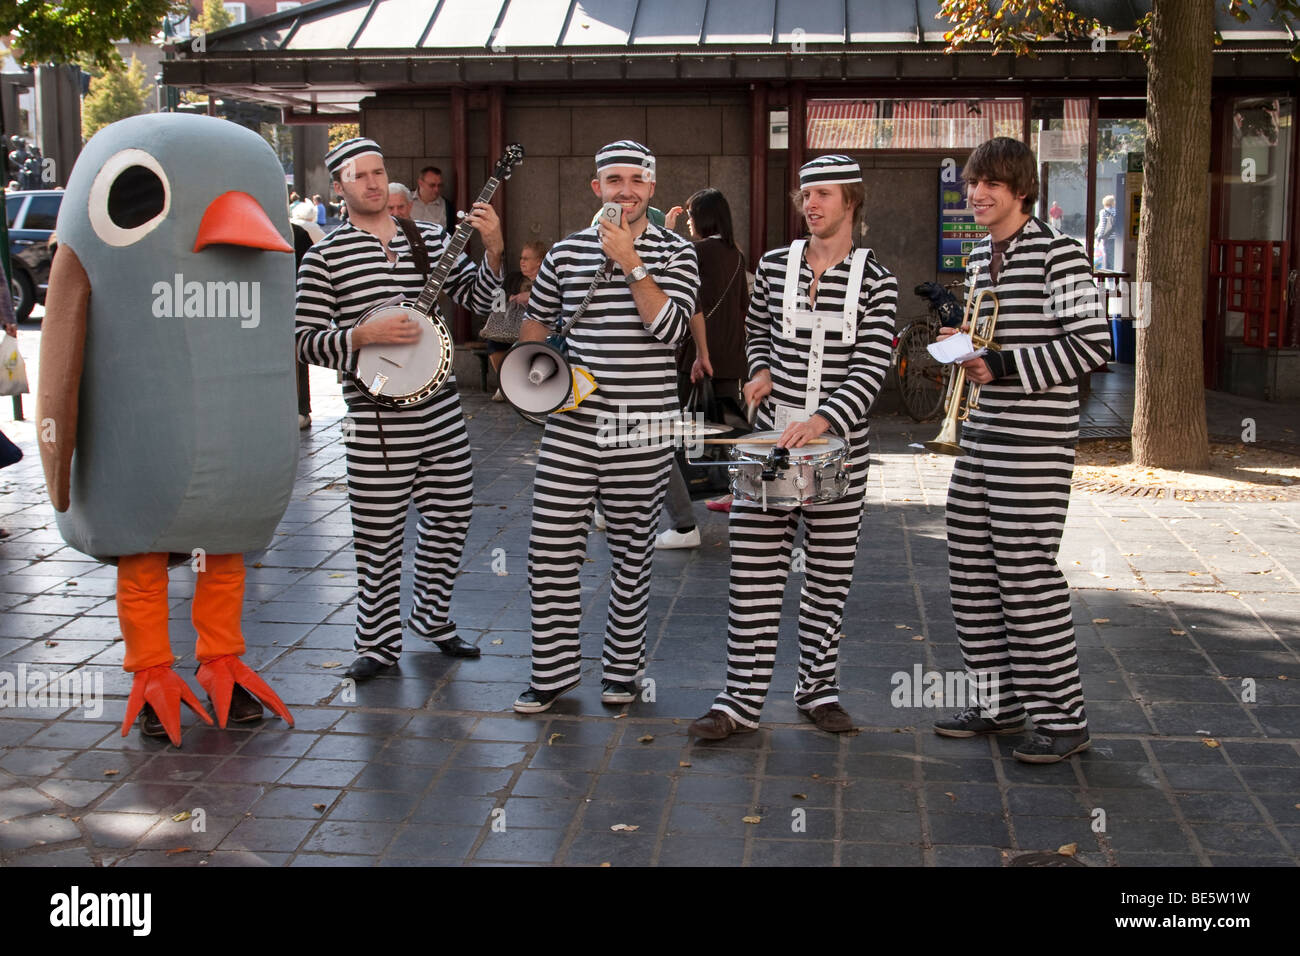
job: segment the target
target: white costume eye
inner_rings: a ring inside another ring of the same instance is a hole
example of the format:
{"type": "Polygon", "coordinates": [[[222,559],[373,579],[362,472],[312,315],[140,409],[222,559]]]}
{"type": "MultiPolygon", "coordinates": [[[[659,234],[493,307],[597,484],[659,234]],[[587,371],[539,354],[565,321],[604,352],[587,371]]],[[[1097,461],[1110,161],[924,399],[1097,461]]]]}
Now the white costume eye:
{"type": "Polygon", "coordinates": [[[111,246],[122,247],[134,244],[158,226],[166,217],[170,207],[170,185],[161,164],[150,154],[141,149],[131,148],[116,153],[103,165],[93,182],[89,194],[89,219],[99,238],[111,246]]]}

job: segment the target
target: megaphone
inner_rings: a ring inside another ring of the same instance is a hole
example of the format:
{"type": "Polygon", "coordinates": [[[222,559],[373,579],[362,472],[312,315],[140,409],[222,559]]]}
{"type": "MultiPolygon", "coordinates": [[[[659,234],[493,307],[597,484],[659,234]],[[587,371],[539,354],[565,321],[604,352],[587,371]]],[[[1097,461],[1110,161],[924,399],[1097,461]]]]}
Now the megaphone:
{"type": "Polygon", "coordinates": [[[567,359],[561,350],[549,341],[520,341],[511,347],[502,363],[499,373],[501,391],[511,405],[524,414],[544,415],[556,411],[568,402],[573,389],[573,375],[567,359]]]}

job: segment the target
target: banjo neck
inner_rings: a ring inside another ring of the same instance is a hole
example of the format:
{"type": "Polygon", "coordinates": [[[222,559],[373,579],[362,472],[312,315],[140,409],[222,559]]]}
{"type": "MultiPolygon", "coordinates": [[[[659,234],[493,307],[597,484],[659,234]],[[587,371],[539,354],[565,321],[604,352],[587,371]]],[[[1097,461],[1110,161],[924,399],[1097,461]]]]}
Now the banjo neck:
{"type": "MultiPolygon", "coordinates": [[[[425,286],[413,306],[418,311],[427,316],[432,316],[438,297],[447,278],[461,253],[467,244],[473,229],[467,218],[461,218],[436,265],[432,268],[425,286]]],[[[489,178],[475,201],[486,203],[490,201],[502,181],[494,175],[489,178]]]]}

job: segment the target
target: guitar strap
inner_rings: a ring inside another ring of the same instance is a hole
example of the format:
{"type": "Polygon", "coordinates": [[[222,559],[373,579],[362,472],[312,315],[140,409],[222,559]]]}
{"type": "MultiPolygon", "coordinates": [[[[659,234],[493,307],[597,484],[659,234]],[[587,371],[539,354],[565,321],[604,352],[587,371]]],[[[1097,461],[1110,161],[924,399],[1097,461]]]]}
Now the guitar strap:
{"type": "Polygon", "coordinates": [[[404,233],[411,248],[413,258],[422,278],[427,281],[431,266],[429,253],[422,235],[415,222],[409,218],[399,217],[394,217],[404,233]]]}

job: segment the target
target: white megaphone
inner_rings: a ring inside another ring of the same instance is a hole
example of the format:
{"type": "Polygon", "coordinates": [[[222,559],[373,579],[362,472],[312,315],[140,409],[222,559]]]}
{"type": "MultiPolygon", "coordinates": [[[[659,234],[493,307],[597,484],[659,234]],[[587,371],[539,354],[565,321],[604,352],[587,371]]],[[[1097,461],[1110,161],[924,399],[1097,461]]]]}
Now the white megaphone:
{"type": "Polygon", "coordinates": [[[558,348],[546,341],[521,341],[511,347],[502,363],[499,373],[500,385],[503,395],[512,406],[526,414],[544,415],[555,411],[568,402],[573,389],[573,376],[567,359],[558,348]]]}

